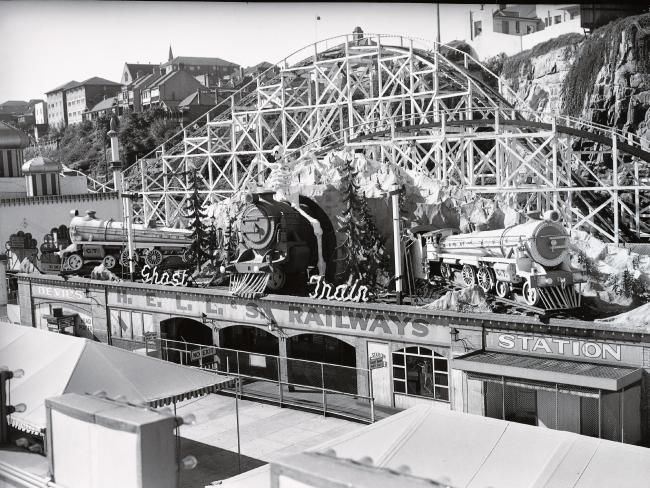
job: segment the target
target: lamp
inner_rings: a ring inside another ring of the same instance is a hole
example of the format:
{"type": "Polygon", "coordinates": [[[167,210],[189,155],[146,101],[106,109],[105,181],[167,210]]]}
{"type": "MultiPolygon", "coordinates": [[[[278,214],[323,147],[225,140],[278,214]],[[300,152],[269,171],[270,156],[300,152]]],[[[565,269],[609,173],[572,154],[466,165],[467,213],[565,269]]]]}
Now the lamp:
{"type": "Polygon", "coordinates": [[[454,328],[453,327],[450,331],[451,340],[454,342],[460,341],[459,340],[459,333],[458,329],[454,328]]]}

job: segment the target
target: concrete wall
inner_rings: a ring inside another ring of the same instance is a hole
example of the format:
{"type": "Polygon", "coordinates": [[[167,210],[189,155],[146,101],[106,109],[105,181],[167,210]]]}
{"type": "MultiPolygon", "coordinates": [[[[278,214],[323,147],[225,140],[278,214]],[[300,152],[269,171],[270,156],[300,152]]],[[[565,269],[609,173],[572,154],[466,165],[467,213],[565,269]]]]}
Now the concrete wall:
{"type": "Polygon", "coordinates": [[[498,32],[487,31],[484,27],[482,34],[469,41],[479,60],[484,60],[501,53],[511,56],[523,51],[530,49],[538,44],[561,35],[569,33],[583,33],[580,23],[580,18],[578,17],[571,20],[550,26],[540,31],[526,35],[503,34],[498,32]]]}

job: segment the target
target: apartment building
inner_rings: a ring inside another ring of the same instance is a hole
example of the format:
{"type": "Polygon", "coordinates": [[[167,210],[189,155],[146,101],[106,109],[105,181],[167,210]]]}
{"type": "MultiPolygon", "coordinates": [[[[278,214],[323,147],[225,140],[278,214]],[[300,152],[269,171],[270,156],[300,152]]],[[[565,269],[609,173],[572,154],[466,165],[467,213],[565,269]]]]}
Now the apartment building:
{"type": "Polygon", "coordinates": [[[120,92],[121,88],[121,84],[98,77],[92,77],[83,82],[77,83],[65,89],[67,116],[68,124],[74,124],[82,122],[84,112],[91,109],[101,101],[114,96],[120,92]]]}

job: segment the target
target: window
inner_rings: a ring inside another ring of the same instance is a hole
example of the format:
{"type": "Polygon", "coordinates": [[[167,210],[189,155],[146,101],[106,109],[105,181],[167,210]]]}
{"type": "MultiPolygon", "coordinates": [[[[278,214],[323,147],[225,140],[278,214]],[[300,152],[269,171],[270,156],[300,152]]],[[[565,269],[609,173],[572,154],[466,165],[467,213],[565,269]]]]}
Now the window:
{"type": "Polygon", "coordinates": [[[544,19],[545,25],[546,26],[550,25],[549,24],[549,19],[547,18],[544,19]]]}
{"type": "Polygon", "coordinates": [[[509,34],[509,22],[507,21],[502,21],[502,33],[507,34],[509,34]]]}
{"type": "Polygon", "coordinates": [[[474,22],[474,36],[479,36],[482,32],[482,21],[478,21],[474,22]]]}
{"type": "Polygon", "coordinates": [[[554,17],[554,24],[562,23],[561,22],[562,20],[561,15],[557,15],[555,16],[554,17]]]}
{"type": "Polygon", "coordinates": [[[516,33],[520,33],[520,21],[516,21],[515,24],[515,31],[516,33]]]}
{"type": "Polygon", "coordinates": [[[393,365],[393,380],[394,392],[409,395],[427,397],[443,401],[449,401],[448,359],[426,347],[412,346],[392,353],[393,365]]]}

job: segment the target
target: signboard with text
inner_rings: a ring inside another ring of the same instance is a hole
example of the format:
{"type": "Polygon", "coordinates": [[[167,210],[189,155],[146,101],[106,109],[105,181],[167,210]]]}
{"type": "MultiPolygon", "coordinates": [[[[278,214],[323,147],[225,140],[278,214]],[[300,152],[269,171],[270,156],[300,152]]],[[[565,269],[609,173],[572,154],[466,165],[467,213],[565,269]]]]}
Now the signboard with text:
{"type": "Polygon", "coordinates": [[[556,357],[568,360],[589,361],[626,364],[643,366],[643,347],[621,344],[609,341],[599,341],[592,339],[585,339],[555,336],[546,336],[530,334],[520,334],[508,332],[489,332],[486,337],[485,349],[489,350],[517,354],[529,354],[540,356],[556,357]]]}
{"type": "Polygon", "coordinates": [[[86,295],[85,290],[66,287],[60,287],[47,285],[35,284],[32,288],[32,297],[37,298],[46,298],[56,300],[77,302],[88,303],[92,300],[86,295]]]}
{"type": "Polygon", "coordinates": [[[449,345],[449,327],[433,324],[429,318],[422,316],[410,316],[405,314],[353,308],[341,309],[316,305],[295,303],[271,304],[260,301],[244,302],[223,296],[201,296],[196,299],[187,297],[182,293],[167,293],[163,294],[159,291],[144,292],[136,294],[125,291],[110,291],[107,298],[109,307],[129,308],[176,315],[186,315],[200,317],[203,313],[210,320],[247,324],[256,324],[267,326],[271,320],[281,328],[298,329],[309,329],[315,332],[327,332],[335,334],[352,334],[359,336],[449,345]]]}

